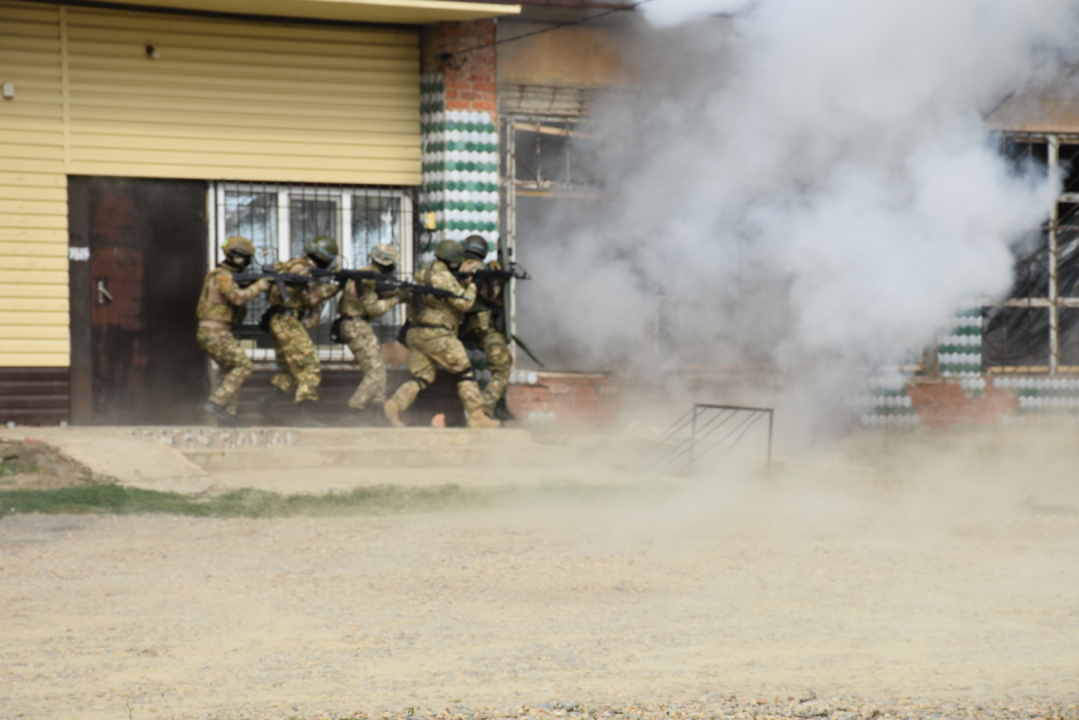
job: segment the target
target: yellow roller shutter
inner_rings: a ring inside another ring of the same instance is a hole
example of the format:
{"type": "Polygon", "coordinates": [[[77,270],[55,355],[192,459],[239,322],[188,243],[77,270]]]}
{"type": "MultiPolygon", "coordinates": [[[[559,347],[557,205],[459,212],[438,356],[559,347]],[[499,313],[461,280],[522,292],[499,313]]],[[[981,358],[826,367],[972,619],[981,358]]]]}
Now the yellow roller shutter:
{"type": "Polygon", "coordinates": [[[0,3],[0,83],[9,84],[15,97],[0,100],[0,367],[63,367],[68,365],[67,194],[63,162],[64,114],[60,12],[56,6],[0,3]]]}
{"type": "Polygon", "coordinates": [[[419,75],[419,32],[407,28],[290,26],[84,8],[67,8],[66,27],[70,98],[69,174],[175,178],[363,184],[416,185],[420,180],[419,75]]]}

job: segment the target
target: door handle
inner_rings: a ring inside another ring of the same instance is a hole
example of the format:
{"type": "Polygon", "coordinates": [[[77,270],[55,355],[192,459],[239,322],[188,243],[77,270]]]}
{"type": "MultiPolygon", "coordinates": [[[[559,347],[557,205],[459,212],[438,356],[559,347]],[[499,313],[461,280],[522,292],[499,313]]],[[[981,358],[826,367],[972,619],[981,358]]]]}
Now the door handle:
{"type": "Polygon", "coordinates": [[[113,300],[113,297],[106,287],[104,280],[97,280],[98,304],[101,305],[113,300]]]}

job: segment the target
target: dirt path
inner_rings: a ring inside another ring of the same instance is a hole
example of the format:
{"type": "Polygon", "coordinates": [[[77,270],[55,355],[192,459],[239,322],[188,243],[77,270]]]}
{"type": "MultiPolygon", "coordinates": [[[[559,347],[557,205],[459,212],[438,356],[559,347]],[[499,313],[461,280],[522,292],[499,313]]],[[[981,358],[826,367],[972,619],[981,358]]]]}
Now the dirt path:
{"type": "Polygon", "coordinates": [[[1079,690],[1079,517],[1068,509],[1024,508],[1007,492],[988,505],[954,487],[946,496],[856,477],[831,485],[790,473],[782,480],[712,483],[626,494],[613,502],[557,496],[474,511],[376,518],[225,520],[149,517],[10,516],[0,524],[0,718],[63,718],[330,717],[384,708],[497,707],[562,703],[702,702],[701,696],[750,699],[829,697],[1039,698],[1073,703],[1079,690]]]}

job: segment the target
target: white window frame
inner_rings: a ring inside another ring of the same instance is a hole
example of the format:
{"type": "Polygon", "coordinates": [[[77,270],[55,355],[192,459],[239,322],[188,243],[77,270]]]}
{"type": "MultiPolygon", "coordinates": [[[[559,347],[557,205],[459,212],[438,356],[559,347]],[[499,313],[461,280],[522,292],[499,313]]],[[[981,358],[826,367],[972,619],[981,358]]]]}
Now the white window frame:
{"type": "MultiPolygon", "coordinates": [[[[358,195],[396,198],[400,200],[401,223],[399,267],[403,278],[411,278],[413,269],[413,204],[411,195],[406,189],[384,188],[365,186],[337,186],[329,187],[299,184],[217,181],[209,183],[207,200],[208,212],[208,255],[211,269],[224,260],[222,246],[227,236],[225,205],[227,192],[231,190],[259,191],[261,187],[265,193],[277,189],[277,262],[291,257],[290,217],[291,201],[294,196],[309,196],[321,199],[336,199],[338,205],[336,238],[339,242],[343,267],[362,267],[367,259],[353,259],[354,247],[352,228],[353,214],[353,198],[358,195]]],[[[354,358],[348,346],[336,344],[321,344],[316,341],[316,351],[321,363],[353,363],[354,358]]],[[[275,360],[274,349],[245,347],[245,351],[254,362],[271,363],[275,360]]],[[[395,326],[404,323],[404,310],[398,305],[387,314],[395,326]]],[[[337,306],[332,302],[324,306],[324,314],[337,306]]]]}

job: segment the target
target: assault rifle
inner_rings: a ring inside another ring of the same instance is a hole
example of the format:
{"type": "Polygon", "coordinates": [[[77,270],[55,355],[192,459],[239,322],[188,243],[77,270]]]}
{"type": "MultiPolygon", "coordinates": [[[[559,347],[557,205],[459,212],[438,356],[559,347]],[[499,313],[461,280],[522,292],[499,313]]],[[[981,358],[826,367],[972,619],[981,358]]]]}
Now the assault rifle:
{"type": "Polygon", "coordinates": [[[310,275],[293,273],[280,273],[275,271],[272,265],[265,265],[260,268],[254,268],[233,274],[233,280],[242,287],[247,287],[261,279],[270,279],[278,288],[284,302],[290,301],[287,286],[309,286],[315,283],[334,282],[343,285],[350,280],[361,281],[374,280],[376,292],[393,291],[403,291],[421,295],[430,295],[442,298],[461,298],[449,290],[397,280],[391,275],[369,271],[347,270],[332,270],[312,267],[310,275]]]}
{"type": "Polygon", "coordinates": [[[341,285],[352,279],[358,283],[365,281],[375,281],[375,292],[396,291],[414,293],[418,295],[430,295],[441,298],[462,298],[451,291],[431,286],[418,284],[400,280],[388,274],[370,271],[349,270],[327,271],[314,270],[312,274],[316,277],[330,277],[341,285]]]}
{"type": "Polygon", "coordinates": [[[233,280],[241,287],[247,287],[261,279],[270,279],[277,287],[284,301],[288,302],[290,298],[287,288],[289,286],[308,286],[317,281],[316,277],[293,273],[277,273],[272,265],[264,265],[258,268],[251,268],[238,273],[233,273],[233,280]]]}
{"type": "Polygon", "coordinates": [[[482,282],[504,282],[514,278],[517,279],[531,279],[531,276],[524,269],[514,265],[510,265],[508,269],[497,270],[485,269],[468,272],[457,271],[453,273],[456,279],[460,280],[470,277],[478,284],[482,282]]]}

